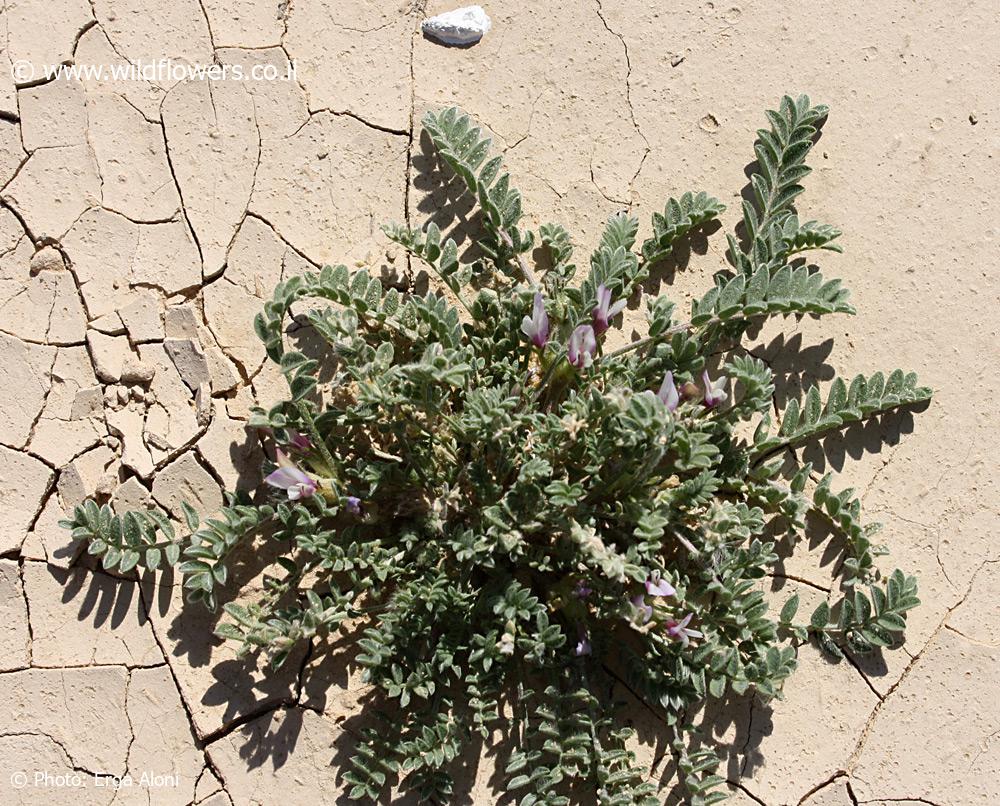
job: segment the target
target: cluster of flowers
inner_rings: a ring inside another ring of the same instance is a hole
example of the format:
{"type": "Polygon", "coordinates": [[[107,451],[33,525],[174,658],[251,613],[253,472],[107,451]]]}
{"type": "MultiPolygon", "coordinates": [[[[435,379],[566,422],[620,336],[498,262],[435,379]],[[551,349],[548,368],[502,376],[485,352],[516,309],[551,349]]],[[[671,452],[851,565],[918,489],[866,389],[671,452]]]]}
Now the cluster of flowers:
{"type": "MultiPolygon", "coordinates": [[[[294,431],[289,431],[281,447],[276,450],[277,468],[264,479],[267,484],[285,492],[290,501],[303,500],[323,491],[323,481],[303,470],[288,454],[295,453],[306,458],[314,447],[309,437],[294,431]]],[[[566,359],[573,367],[582,368],[590,365],[598,348],[597,339],[609,329],[611,320],[623,311],[627,301],[623,299],[612,303],[611,291],[603,283],[597,290],[597,306],[592,310],[592,323],[580,325],[574,329],[568,341],[566,359]]],[[[667,371],[656,395],[669,412],[675,412],[683,398],[700,398],[706,408],[716,407],[727,399],[726,387],[728,380],[724,375],[712,382],[706,370],[703,374],[703,393],[690,383],[678,388],[671,371],[667,371]]],[[[631,623],[644,628],[654,617],[654,607],[645,598],[673,597],[676,593],[675,588],[662,578],[652,577],[645,582],[645,594],[640,593],[627,600],[626,609],[631,623]]],[[[549,342],[550,323],[542,293],[535,293],[531,316],[524,316],[521,329],[530,342],[540,351],[544,351],[549,342]]],[[[704,634],[688,627],[693,615],[689,613],[679,621],[669,617],[662,619],[662,625],[670,638],[687,645],[691,638],[700,638],[704,634]]],[[[590,638],[582,623],[573,653],[578,656],[591,654],[590,638]]],[[[362,515],[361,500],[348,494],[342,502],[345,510],[354,517],[362,515]]],[[[573,592],[579,601],[586,600],[593,591],[580,581],[573,592]]],[[[507,634],[501,639],[502,649],[513,651],[513,636],[507,634]]]]}
{"type": "MultiPolygon", "coordinates": [[[[289,456],[286,450],[305,455],[312,450],[312,441],[306,436],[295,431],[290,431],[284,445],[285,450],[279,447],[276,451],[276,460],[278,467],[263,480],[269,485],[285,491],[289,500],[296,501],[309,498],[319,492],[322,484],[319,479],[306,473],[289,456]]],[[[361,516],[361,500],[357,497],[348,495],[343,503],[347,512],[355,516],[361,516]]]]}
{"type": "MultiPolygon", "coordinates": [[[[654,606],[646,601],[646,597],[659,598],[672,597],[676,595],[676,589],[668,582],[660,577],[648,577],[645,583],[645,593],[639,593],[631,597],[627,603],[627,609],[632,623],[638,626],[644,626],[654,619],[654,606]]],[[[668,617],[662,621],[666,634],[672,639],[680,642],[686,647],[692,638],[701,638],[704,634],[698,630],[687,628],[694,614],[689,613],[679,620],[668,617]]],[[[578,627],[578,641],[573,650],[576,656],[590,655],[592,650],[588,633],[581,623],[578,627]]],[[[582,601],[587,599],[593,591],[582,581],[577,583],[573,593],[576,598],[582,601]]]]}
{"type": "MultiPolygon", "coordinates": [[[[567,346],[567,360],[573,367],[582,368],[591,364],[598,347],[597,338],[609,329],[611,320],[625,309],[626,303],[624,299],[612,303],[612,293],[605,285],[601,284],[597,290],[597,306],[592,310],[592,323],[579,325],[572,331],[567,346]]],[[[542,293],[535,293],[531,316],[525,316],[521,325],[521,330],[533,345],[543,352],[549,341],[550,323],[542,293]]],[[[702,376],[704,391],[702,401],[707,408],[712,408],[724,402],[727,398],[726,387],[728,380],[724,375],[712,382],[706,369],[702,376]]],[[[670,412],[674,412],[681,401],[682,391],[676,385],[671,371],[667,371],[657,395],[670,412]]],[[[697,389],[684,389],[685,396],[694,397],[698,395],[697,389]]]]}
{"type": "MultiPolygon", "coordinates": [[[[597,338],[609,329],[611,320],[624,310],[627,301],[622,299],[612,303],[611,291],[602,283],[597,290],[597,306],[592,310],[592,323],[579,325],[573,330],[567,345],[567,360],[573,367],[582,368],[591,364],[598,347],[597,338]]],[[[675,412],[683,397],[695,398],[700,396],[705,408],[714,408],[727,400],[726,386],[729,380],[724,376],[712,381],[706,369],[702,374],[703,394],[690,383],[679,389],[671,371],[667,371],[656,395],[670,412],[675,412]]],[[[646,594],[637,594],[627,602],[633,624],[646,625],[654,618],[654,607],[647,603],[645,597],[670,597],[676,594],[676,589],[665,580],[651,577],[645,582],[646,594]]],[[[535,347],[544,352],[549,341],[550,325],[543,294],[535,293],[531,315],[523,318],[521,331],[535,347]]],[[[694,614],[689,613],[680,620],[666,618],[663,622],[667,636],[687,646],[691,638],[703,638],[701,631],[687,628],[694,614]]],[[[591,644],[585,627],[581,623],[578,627],[578,640],[573,653],[578,656],[591,654],[591,644]]],[[[573,594],[580,600],[585,600],[593,591],[580,581],[573,594]]]]}

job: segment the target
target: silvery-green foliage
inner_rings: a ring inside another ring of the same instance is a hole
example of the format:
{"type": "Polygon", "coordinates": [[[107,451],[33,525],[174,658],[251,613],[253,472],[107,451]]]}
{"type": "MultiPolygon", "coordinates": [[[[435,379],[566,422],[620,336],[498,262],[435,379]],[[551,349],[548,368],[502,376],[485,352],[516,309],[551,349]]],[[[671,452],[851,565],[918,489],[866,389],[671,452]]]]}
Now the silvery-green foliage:
{"type": "Polygon", "coordinates": [[[224,604],[230,619],[217,632],[248,652],[264,649],[278,665],[302,642],[326,640],[345,627],[368,679],[382,697],[377,726],[366,731],[344,776],[353,797],[379,799],[393,785],[447,802],[455,760],[502,729],[512,742],[505,783],[524,806],[596,800],[607,804],[658,803],[607,691],[620,679],[660,714],[689,803],[708,804],[723,799],[716,752],[693,733],[693,718],[706,700],[754,691],[759,698],[779,697],[801,641],[816,640],[830,655],[873,650],[901,642],[907,611],[918,604],[915,579],[897,570],[883,577],[874,525],[864,524],[852,490],[834,492],[831,474],[816,480],[790,449],[856,422],[929,399],[930,392],[899,369],[811,387],[773,422],[774,379],[768,365],[739,348],[747,331],[769,318],[853,314],[846,288],[799,258],[806,249],[839,250],[837,228],[799,219],[794,207],[809,169],[805,161],[826,108],[786,96],[758,135],[751,200],[744,203],[741,236],[728,238],[732,269],[718,272],[685,319],[665,294],[646,298],[647,335],[613,350],[604,345],[626,299],[637,300],[653,266],[725,208],[705,192],[683,192],[653,216],[650,236],[640,242],[640,221],[626,212],[612,215],[589,258],[580,256],[566,227],[544,223],[535,234],[522,223],[522,198],[478,128],[455,108],[428,114],[423,123],[444,162],[461,177],[483,213],[477,261],[464,264],[455,242],[436,227],[386,226],[386,233],[441,278],[450,293],[403,294],[367,273],[336,266],[282,281],[256,321],[256,331],[289,383],[290,397],[253,417],[285,452],[258,501],[235,497],[204,523],[185,506],[186,535],[157,513],[114,513],[89,501],[66,524],[109,569],[175,567],[191,599],[215,607],[231,551],[262,531],[281,548],[278,568],[252,605],[224,604]],[[772,616],[761,582],[778,562],[775,544],[802,536],[811,514],[844,542],[843,595],[797,621],[797,596],[772,616]],[[290,349],[285,338],[291,305],[303,297],[326,302],[307,313],[312,327],[329,347],[325,359],[290,349]]]}

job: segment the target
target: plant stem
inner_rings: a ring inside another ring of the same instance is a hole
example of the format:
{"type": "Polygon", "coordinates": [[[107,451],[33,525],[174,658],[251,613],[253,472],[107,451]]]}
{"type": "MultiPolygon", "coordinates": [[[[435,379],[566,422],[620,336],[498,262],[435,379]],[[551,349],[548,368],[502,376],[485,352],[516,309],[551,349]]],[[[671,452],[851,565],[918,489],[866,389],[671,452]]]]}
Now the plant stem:
{"type": "MultiPolygon", "coordinates": [[[[689,331],[695,327],[692,322],[688,321],[671,327],[656,336],[647,336],[637,340],[629,344],[603,355],[600,360],[604,360],[616,357],[641,348],[657,341],[673,335],[677,333],[689,331]]],[[[703,325],[708,326],[722,321],[716,317],[714,317],[703,325]]]]}
{"type": "MultiPolygon", "coordinates": [[[[329,474],[332,478],[336,470],[337,464],[328,449],[324,439],[319,432],[311,412],[309,409],[309,404],[304,400],[300,400],[296,405],[301,416],[315,444],[328,468],[329,474]]],[[[331,486],[336,492],[336,488],[331,477],[331,486]]]]}
{"type": "Polygon", "coordinates": [[[527,262],[522,255],[514,250],[514,245],[511,237],[505,230],[499,229],[497,232],[498,236],[513,253],[518,263],[526,281],[530,286],[534,287],[539,284],[537,278],[527,262]]]}

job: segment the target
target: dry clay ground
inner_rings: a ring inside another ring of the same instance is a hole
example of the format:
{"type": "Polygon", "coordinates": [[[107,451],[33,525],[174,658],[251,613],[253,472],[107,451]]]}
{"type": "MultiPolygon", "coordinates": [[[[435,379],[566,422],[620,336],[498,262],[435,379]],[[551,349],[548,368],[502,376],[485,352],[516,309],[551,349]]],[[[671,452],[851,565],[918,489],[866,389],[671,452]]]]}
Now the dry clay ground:
{"type": "MultiPolygon", "coordinates": [[[[823,255],[822,265],[854,290],[857,318],[789,323],[790,335],[764,334],[754,351],[774,365],[786,396],[815,379],[899,366],[918,370],[937,395],[927,411],[887,418],[805,452],[863,492],[870,515],[884,521],[895,562],[919,575],[924,605],[912,615],[905,648],[874,659],[829,664],[807,645],[784,702],[737,701],[713,725],[734,750],[725,768],[737,803],[844,805],[855,803],[1000,803],[1000,546],[998,526],[998,228],[997,219],[1000,28],[994,3],[785,3],[726,0],[675,3],[623,0],[492,4],[493,31],[475,48],[446,49],[418,35],[423,9],[389,2],[278,0],[6,0],[0,76],[0,696],[0,803],[321,804],[343,799],[337,776],[361,688],[355,678],[312,654],[270,677],[210,636],[211,618],[196,610],[182,612],[172,585],[114,578],[75,557],[57,523],[65,509],[96,493],[119,507],[157,505],[174,514],[184,497],[211,511],[225,486],[254,486],[260,447],[244,426],[253,401],[274,401],[284,390],[251,331],[251,318],[278,278],[330,261],[373,266],[408,282],[408,266],[376,229],[386,219],[417,221],[438,202],[415,123],[426,108],[459,103],[489,128],[525,194],[530,223],[561,220],[586,248],[609,212],[629,206],[646,220],[672,194],[703,188],[730,203],[725,225],[734,224],[755,130],[783,92],[807,91],[834,110],[815,152],[802,212],[844,228],[845,256],[823,255]],[[11,81],[7,62],[104,64],[163,56],[195,64],[298,64],[296,82],[11,81]],[[80,775],[84,788],[35,785],[34,772],[80,775]],[[118,790],[93,785],[94,772],[135,775],[136,785],[118,790]],[[150,789],[137,783],[143,771],[177,776],[150,789]]],[[[779,598],[798,590],[811,605],[829,594],[836,557],[822,545],[802,545],[771,582],[779,598]]],[[[721,232],[662,279],[680,302],[723,264],[721,232]]],[[[464,785],[463,796],[478,804],[493,803],[488,761],[464,785]]],[[[638,751],[658,782],[670,766],[648,730],[638,751]]]]}

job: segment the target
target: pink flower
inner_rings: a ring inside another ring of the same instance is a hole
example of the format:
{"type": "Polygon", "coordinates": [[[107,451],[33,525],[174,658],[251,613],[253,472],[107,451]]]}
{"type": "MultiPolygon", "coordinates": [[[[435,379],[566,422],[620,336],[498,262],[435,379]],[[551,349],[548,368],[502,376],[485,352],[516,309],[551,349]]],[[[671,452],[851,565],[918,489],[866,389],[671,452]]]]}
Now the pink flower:
{"type": "Polygon", "coordinates": [[[622,299],[611,305],[611,291],[602,283],[597,290],[597,306],[593,310],[593,328],[597,336],[603,334],[610,326],[610,321],[625,308],[628,300],[622,299]]]}
{"type": "Polygon", "coordinates": [[[725,402],[728,396],[725,390],[728,380],[725,376],[720,376],[716,381],[712,382],[709,377],[707,370],[705,370],[702,375],[702,379],[705,390],[703,401],[706,407],[711,408],[721,403],[725,402]]]}
{"type": "Polygon", "coordinates": [[[693,614],[689,613],[679,622],[672,619],[668,620],[665,625],[668,634],[672,639],[680,641],[685,648],[689,643],[691,638],[703,638],[703,633],[697,630],[686,628],[692,618],[693,614]]]}
{"type": "Polygon", "coordinates": [[[630,599],[630,603],[633,611],[633,617],[645,624],[649,622],[653,614],[653,610],[652,606],[646,603],[645,598],[643,594],[638,594],[630,599]]]}
{"type": "Polygon", "coordinates": [[[578,641],[574,649],[573,654],[578,657],[592,654],[592,649],[586,629],[582,625],[578,625],[578,641]]]}
{"type": "Polygon", "coordinates": [[[357,516],[361,516],[361,501],[358,497],[352,496],[347,496],[346,501],[346,511],[353,515],[357,516]]]}
{"type": "Polygon", "coordinates": [[[646,594],[637,594],[629,600],[633,611],[633,616],[638,619],[644,624],[649,622],[653,615],[653,607],[646,602],[645,596],[660,597],[673,596],[676,592],[675,588],[657,575],[648,577],[645,583],[646,594]]]}
{"type": "Polygon", "coordinates": [[[288,436],[287,443],[287,447],[294,451],[303,452],[308,452],[312,447],[312,443],[308,436],[302,434],[290,428],[287,432],[288,436]]]}
{"type": "Polygon", "coordinates": [[[265,478],[265,482],[269,485],[286,491],[289,499],[293,501],[310,497],[315,494],[318,488],[317,482],[289,460],[287,456],[279,449],[276,454],[279,467],[265,478]]]}
{"type": "Polygon", "coordinates": [[[597,347],[595,332],[593,327],[589,325],[580,325],[572,332],[568,345],[568,360],[570,364],[578,368],[584,367],[596,351],[597,347]]]}
{"type": "Polygon", "coordinates": [[[658,576],[646,578],[645,586],[647,594],[658,597],[672,596],[676,594],[676,588],[658,576]]]}
{"type": "Polygon", "coordinates": [[[675,411],[679,404],[680,400],[680,396],[671,371],[667,371],[665,375],[657,396],[670,412],[675,411]]]}
{"type": "Polygon", "coordinates": [[[544,305],[544,300],[541,293],[535,293],[531,317],[525,316],[522,321],[521,330],[537,348],[542,349],[546,346],[549,334],[549,320],[544,305]]]}

